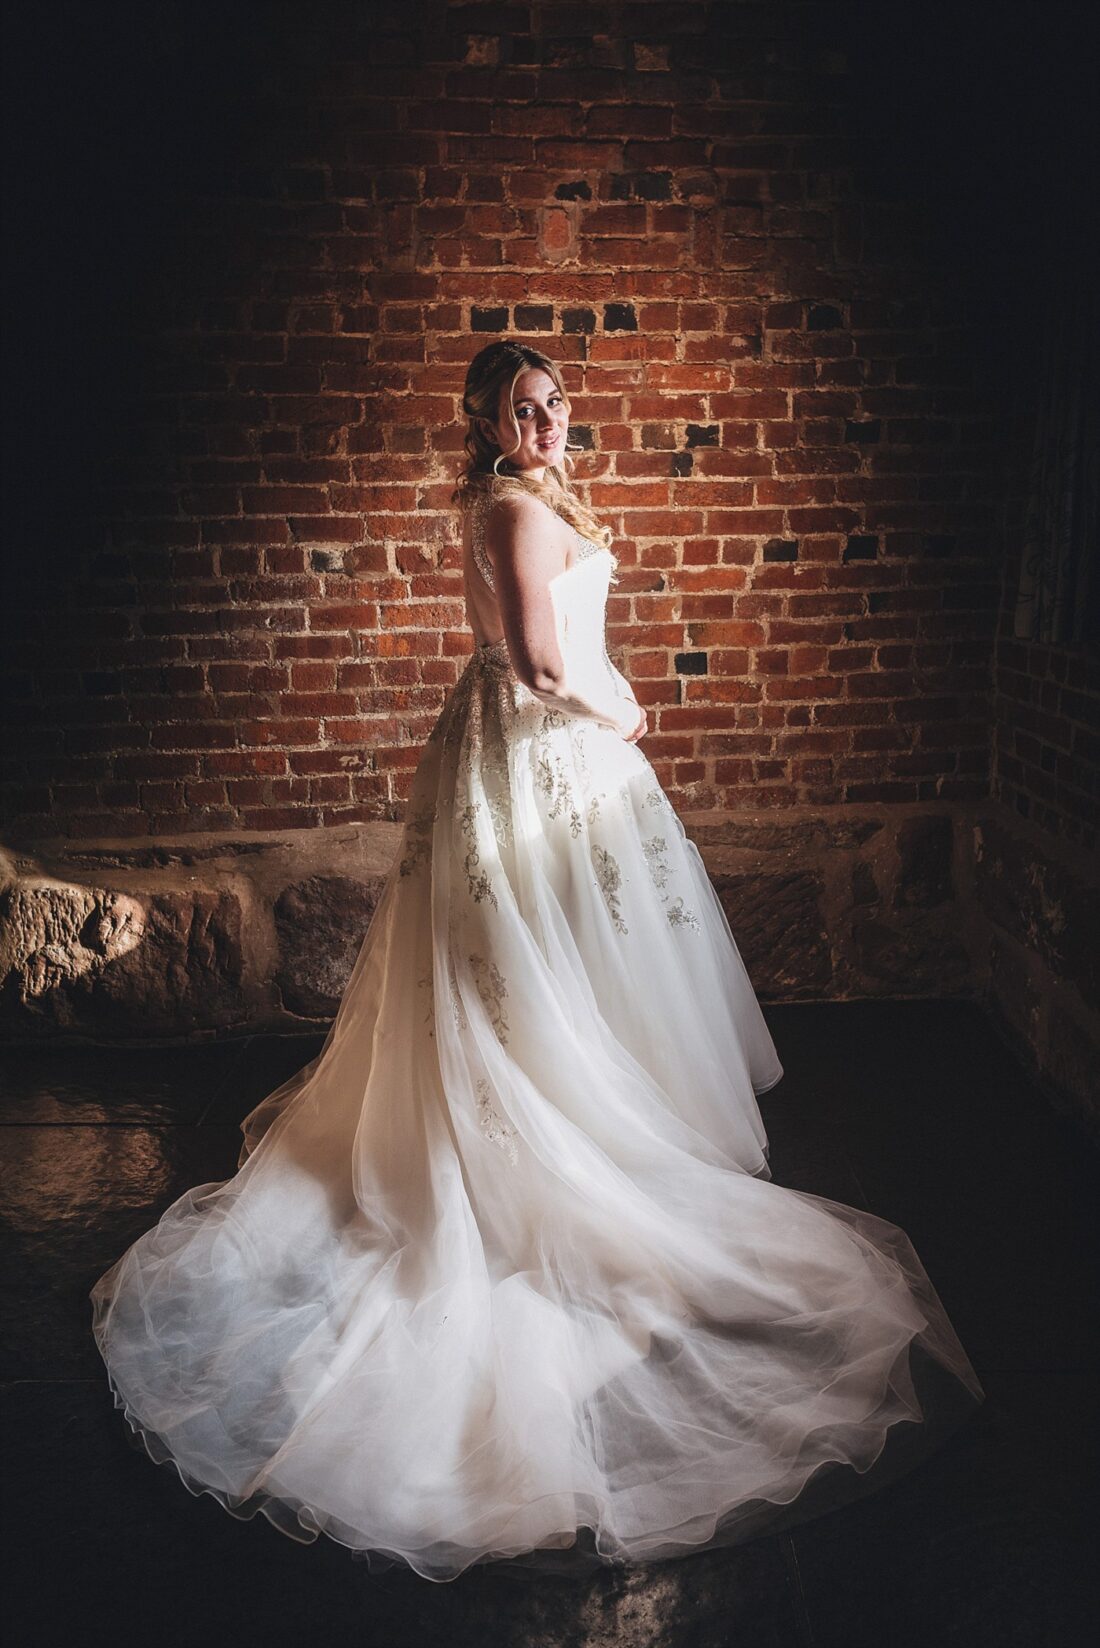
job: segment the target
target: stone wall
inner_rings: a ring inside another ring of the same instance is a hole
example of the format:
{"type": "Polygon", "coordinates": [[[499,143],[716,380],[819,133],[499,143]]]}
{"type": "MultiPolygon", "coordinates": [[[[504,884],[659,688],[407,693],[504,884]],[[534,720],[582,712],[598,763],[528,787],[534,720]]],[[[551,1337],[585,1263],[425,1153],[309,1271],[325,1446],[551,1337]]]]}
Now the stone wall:
{"type": "MultiPolygon", "coordinates": [[[[702,855],[754,984],[764,1001],[961,996],[986,1001],[1009,1038],[1049,1084],[1052,1094],[1100,1127],[1096,1072],[1100,1055],[1100,888],[1093,860],[1058,851],[1004,807],[873,807],[682,815],[702,855]]],[[[181,837],[164,841],[44,842],[32,852],[0,851],[0,1038],[11,1041],[182,1041],[265,1032],[298,1033],[325,1027],[333,1015],[401,839],[400,824],[378,823],[321,830],[181,837]]]]}
{"type": "Polygon", "coordinates": [[[994,807],[976,817],[973,841],[974,899],[986,947],[981,966],[987,978],[986,997],[1004,1034],[1045,1079],[1054,1099],[1078,1110],[1095,1126],[1100,1127],[1100,875],[1095,855],[1053,841],[1045,830],[1023,822],[1010,809],[994,807]]]}
{"type": "MultiPolygon", "coordinates": [[[[320,831],[182,838],[161,842],[45,843],[33,854],[6,854],[0,900],[0,1033],[10,1037],[175,1038],[311,1028],[328,1021],[336,1007],[402,832],[399,825],[377,824],[320,831]]],[[[687,814],[684,821],[706,864],[755,984],[763,998],[785,1000],[972,992],[978,946],[958,920],[958,899],[970,885],[968,827],[957,811],[879,808],[763,814],[687,814]]]]}

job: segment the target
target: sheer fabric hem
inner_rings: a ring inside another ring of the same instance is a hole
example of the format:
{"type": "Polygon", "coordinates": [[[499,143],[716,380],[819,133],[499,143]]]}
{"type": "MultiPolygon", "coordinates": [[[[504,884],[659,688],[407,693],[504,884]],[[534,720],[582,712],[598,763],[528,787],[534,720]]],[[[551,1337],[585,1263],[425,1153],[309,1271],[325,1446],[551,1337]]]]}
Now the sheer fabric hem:
{"type": "MultiPolygon", "coordinates": [[[[115,1409],[127,1421],[126,1442],[157,1465],[173,1471],[193,1498],[208,1495],[239,1522],[262,1516],[281,1535],[299,1544],[313,1545],[321,1535],[343,1548],[372,1574],[401,1568],[435,1583],[452,1583],[471,1568],[494,1564],[502,1575],[531,1572],[574,1580],[608,1568],[625,1569],[702,1554],[777,1533],[840,1508],[911,1472],[958,1431],[985,1397],[978,1387],[964,1386],[913,1339],[901,1351],[897,1366],[906,1366],[914,1388],[931,1394],[929,1408],[922,1412],[919,1400],[914,1411],[885,1425],[873,1454],[863,1463],[837,1455],[823,1459],[804,1479],[773,1499],[734,1500],[688,1525],[704,1524],[691,1538],[680,1529],[654,1530],[628,1547],[617,1541],[609,1547],[604,1532],[611,1497],[580,1493],[571,1496],[576,1507],[575,1524],[537,1546],[495,1544],[479,1550],[455,1544],[434,1563],[423,1552],[368,1545],[343,1536],[348,1528],[300,1500],[264,1491],[242,1498],[188,1474],[163,1438],[140,1420],[120,1392],[108,1368],[107,1381],[115,1409]]],[[[548,1494],[535,1496],[516,1510],[517,1518],[538,1503],[567,1495],[548,1494]]]]}

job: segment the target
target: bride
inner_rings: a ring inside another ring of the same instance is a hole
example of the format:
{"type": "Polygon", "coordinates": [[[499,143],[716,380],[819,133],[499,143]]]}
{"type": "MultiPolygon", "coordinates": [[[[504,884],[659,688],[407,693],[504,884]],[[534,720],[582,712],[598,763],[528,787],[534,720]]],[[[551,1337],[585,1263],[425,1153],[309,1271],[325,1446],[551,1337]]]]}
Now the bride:
{"type": "Polygon", "coordinates": [[[295,1540],[329,1536],[375,1566],[401,1563],[436,1581],[497,1557],[544,1565],[650,1562],[737,1541],[838,1504],[909,1464],[983,1399],[975,1373],[906,1234],[875,1215],[772,1183],[757,1096],[781,1079],[781,1065],[704,865],[640,748],[647,716],[605,650],[605,607],[615,568],[609,534],[569,484],[568,399],[557,365],[529,346],[501,341],[475,356],[464,388],[469,463],[459,482],[466,602],[476,644],[429,737],[415,774],[399,851],[321,1053],[247,1115],[236,1176],[187,1191],[92,1288],[93,1332],[132,1440],[240,1518],[260,1513],[295,1540]]]}

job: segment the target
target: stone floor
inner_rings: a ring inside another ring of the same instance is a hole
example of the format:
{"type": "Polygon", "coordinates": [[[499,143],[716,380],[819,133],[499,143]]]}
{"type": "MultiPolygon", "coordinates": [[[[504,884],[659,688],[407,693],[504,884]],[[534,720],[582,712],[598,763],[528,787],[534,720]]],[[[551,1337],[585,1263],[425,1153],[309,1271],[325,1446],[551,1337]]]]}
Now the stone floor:
{"type": "Polygon", "coordinates": [[[242,1524],[127,1444],[90,1335],[87,1290],[95,1278],[185,1188],[235,1171],[241,1115],[317,1050],[317,1040],[260,1039],[183,1049],[9,1050],[0,1056],[4,1229],[3,1384],[9,1509],[5,1619],[19,1644],[227,1644],[325,1642],[325,1648],[552,1647],[741,1648],[1074,1647],[1086,1640],[1088,1571],[1096,1566],[1084,1532],[1095,1486],[1095,1155],[1073,1124],[1051,1111],[973,1008],[948,1002],[775,1007],[768,1013],[788,1075],[763,1102],[777,1181],[871,1209],[909,1232],[985,1385],[988,1401],[955,1437],[914,1471],[852,1506],[728,1551],[573,1582],[488,1566],[438,1586],[396,1569],[372,1576],[330,1540],[298,1546],[260,1518],[242,1524]]]}

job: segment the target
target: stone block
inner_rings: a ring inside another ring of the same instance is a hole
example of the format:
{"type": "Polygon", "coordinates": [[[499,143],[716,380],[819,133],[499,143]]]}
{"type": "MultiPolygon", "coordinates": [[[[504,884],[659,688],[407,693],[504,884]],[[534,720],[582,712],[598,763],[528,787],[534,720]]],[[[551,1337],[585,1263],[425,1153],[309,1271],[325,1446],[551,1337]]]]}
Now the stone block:
{"type": "Polygon", "coordinates": [[[894,908],[933,908],[954,898],[952,867],[953,837],[952,819],[944,814],[911,817],[903,823],[898,833],[899,870],[894,893],[894,908]]]}
{"type": "Polygon", "coordinates": [[[976,831],[974,878],[979,904],[992,923],[1043,961],[1057,980],[1074,987],[1087,1007],[1100,1010],[1100,887],[1066,863],[1041,850],[1032,837],[1008,828],[1000,819],[986,817],[976,831]]]}
{"type": "Polygon", "coordinates": [[[762,852],[796,852],[803,854],[808,848],[838,850],[861,847],[884,829],[883,819],[871,817],[851,817],[820,815],[779,820],[708,814],[684,814],[683,819],[687,832],[699,847],[733,847],[762,852]]]}
{"type": "Polygon", "coordinates": [[[948,995],[967,984],[971,972],[969,955],[947,920],[922,920],[905,924],[865,919],[854,922],[853,939],[858,966],[872,984],[880,984],[898,995],[948,995]]]}
{"type": "Polygon", "coordinates": [[[820,904],[825,887],[821,878],[813,873],[794,872],[783,874],[721,874],[714,877],[714,885],[756,992],[766,995],[783,997],[814,996],[827,991],[833,972],[832,955],[820,904]]]}
{"type": "Polygon", "coordinates": [[[274,914],[278,946],[278,964],[275,981],[287,1010],[307,1018],[330,1018],[336,1011],[384,885],[383,876],[364,882],[347,876],[318,874],[284,888],[275,903],[274,914]]]}
{"type": "Polygon", "coordinates": [[[851,879],[851,891],[852,903],[857,906],[867,906],[876,904],[880,898],[873,865],[864,861],[858,861],[852,866],[851,879]]]}
{"type": "Polygon", "coordinates": [[[0,896],[0,1021],[4,1032],[19,1037],[65,1031],[101,1037],[175,1036],[184,1031],[239,1025],[244,1015],[241,904],[229,890],[122,891],[43,880],[10,883],[0,896]]]}

